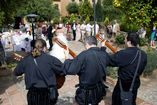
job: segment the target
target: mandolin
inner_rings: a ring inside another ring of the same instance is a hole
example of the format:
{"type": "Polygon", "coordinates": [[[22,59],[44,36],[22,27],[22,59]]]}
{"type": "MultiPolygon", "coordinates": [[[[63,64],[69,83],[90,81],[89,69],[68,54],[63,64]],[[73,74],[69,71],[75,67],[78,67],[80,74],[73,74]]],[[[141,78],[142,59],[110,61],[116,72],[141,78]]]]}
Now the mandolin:
{"type": "MultiPolygon", "coordinates": [[[[117,51],[117,50],[112,47],[108,42],[105,42],[105,45],[114,53],[118,52],[117,51]]],[[[105,41],[98,33],[96,36],[96,37],[98,40],[102,42],[105,41]]]]}
{"type": "MultiPolygon", "coordinates": [[[[65,81],[65,76],[56,75],[56,79],[57,87],[59,90],[63,85],[65,81]]],[[[15,53],[12,54],[12,55],[14,59],[18,60],[19,61],[24,58],[24,57],[19,54],[15,53]]]]}

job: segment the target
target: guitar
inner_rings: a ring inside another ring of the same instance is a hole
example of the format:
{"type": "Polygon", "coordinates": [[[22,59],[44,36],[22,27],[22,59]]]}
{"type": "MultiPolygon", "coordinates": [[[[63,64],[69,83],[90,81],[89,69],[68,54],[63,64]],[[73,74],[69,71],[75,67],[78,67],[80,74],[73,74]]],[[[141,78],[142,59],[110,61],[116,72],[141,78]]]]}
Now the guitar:
{"type": "Polygon", "coordinates": [[[65,45],[62,41],[57,38],[54,38],[54,40],[58,45],[66,50],[68,48],[70,55],[74,58],[77,56],[72,50],[65,45]]]}
{"type": "MultiPolygon", "coordinates": [[[[114,53],[118,52],[117,51],[117,50],[112,47],[108,42],[105,42],[105,45],[114,53]]],[[[105,40],[98,34],[97,33],[96,37],[99,41],[104,42],[105,40]]]]}
{"type": "MultiPolygon", "coordinates": [[[[63,85],[65,81],[65,76],[56,75],[56,79],[57,87],[59,90],[63,85]]],[[[24,58],[24,57],[19,54],[15,53],[12,54],[12,55],[14,59],[18,60],[19,61],[24,58]]]]}

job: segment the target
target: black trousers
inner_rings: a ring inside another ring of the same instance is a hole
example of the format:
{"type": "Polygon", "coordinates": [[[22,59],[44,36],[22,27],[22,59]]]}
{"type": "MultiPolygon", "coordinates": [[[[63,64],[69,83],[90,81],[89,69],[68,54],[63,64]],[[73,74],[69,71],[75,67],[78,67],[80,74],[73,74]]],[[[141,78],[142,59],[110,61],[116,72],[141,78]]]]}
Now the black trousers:
{"type": "Polygon", "coordinates": [[[53,44],[52,40],[54,40],[52,38],[54,37],[48,37],[50,48],[49,46],[49,50],[52,50],[53,44]]]}
{"type": "MultiPolygon", "coordinates": [[[[118,81],[113,91],[112,98],[112,105],[121,105],[120,92],[120,90],[119,81],[118,81]]],[[[132,93],[133,93],[133,101],[132,105],[136,105],[137,92],[138,90],[139,85],[135,83],[134,86],[132,93]]],[[[122,84],[124,92],[125,91],[129,91],[129,90],[131,83],[132,82],[126,83],[128,82],[124,83],[124,81],[122,84]]]]}
{"type": "Polygon", "coordinates": [[[73,30],[73,40],[77,39],[76,38],[76,30],[73,30]]]}
{"type": "Polygon", "coordinates": [[[93,86],[84,86],[86,87],[79,85],[81,86],[77,89],[75,98],[76,102],[80,105],[90,105],[88,104],[94,105],[98,105],[98,103],[104,98],[102,97],[106,95],[106,87],[103,83],[99,83],[93,86]]]}
{"type": "Polygon", "coordinates": [[[27,99],[28,105],[55,105],[56,102],[51,102],[49,98],[48,92],[49,92],[47,88],[33,88],[29,89],[29,90],[27,94],[27,99]]]}

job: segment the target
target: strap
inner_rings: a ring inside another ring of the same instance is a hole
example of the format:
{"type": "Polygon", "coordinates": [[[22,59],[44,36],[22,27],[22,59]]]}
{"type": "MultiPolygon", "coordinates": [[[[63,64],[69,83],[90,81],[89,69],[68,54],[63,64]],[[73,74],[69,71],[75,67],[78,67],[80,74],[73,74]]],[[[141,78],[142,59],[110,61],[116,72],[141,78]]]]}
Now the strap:
{"type": "MultiPolygon", "coordinates": [[[[135,60],[136,59],[138,54],[139,54],[138,62],[137,65],[133,79],[132,84],[131,82],[131,86],[129,90],[131,92],[132,92],[134,84],[137,74],[139,67],[141,59],[141,52],[142,51],[138,50],[135,57],[131,63],[129,64],[132,64],[135,60]]],[[[121,81],[119,77],[119,80],[120,90],[123,91],[121,81]]]]}
{"type": "Polygon", "coordinates": [[[47,82],[45,78],[41,72],[37,62],[35,58],[34,59],[35,65],[37,66],[38,70],[44,81],[48,88],[49,88],[48,82],[47,82]]]}
{"type": "Polygon", "coordinates": [[[138,64],[137,65],[135,73],[133,79],[131,86],[129,90],[130,91],[134,90],[133,89],[134,84],[137,74],[140,64],[141,58],[141,52],[142,51],[138,50],[139,54],[138,64]]]}

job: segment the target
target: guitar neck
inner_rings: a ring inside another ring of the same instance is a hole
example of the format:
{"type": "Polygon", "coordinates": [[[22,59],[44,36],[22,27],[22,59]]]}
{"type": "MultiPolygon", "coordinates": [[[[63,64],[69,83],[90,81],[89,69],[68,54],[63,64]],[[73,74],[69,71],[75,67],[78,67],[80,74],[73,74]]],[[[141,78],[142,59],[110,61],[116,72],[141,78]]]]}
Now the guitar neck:
{"type": "MultiPolygon", "coordinates": [[[[68,47],[64,44],[62,43],[64,42],[60,42],[56,37],[54,40],[58,45],[66,50],[67,48],[68,47]]],[[[69,48],[68,48],[70,56],[71,55],[74,59],[77,55],[69,48]]]]}
{"type": "MultiPolygon", "coordinates": [[[[105,42],[105,45],[114,53],[118,52],[117,51],[117,50],[112,47],[108,42],[105,42]]],[[[105,40],[98,34],[97,33],[96,37],[99,41],[104,42],[105,40]]]]}

